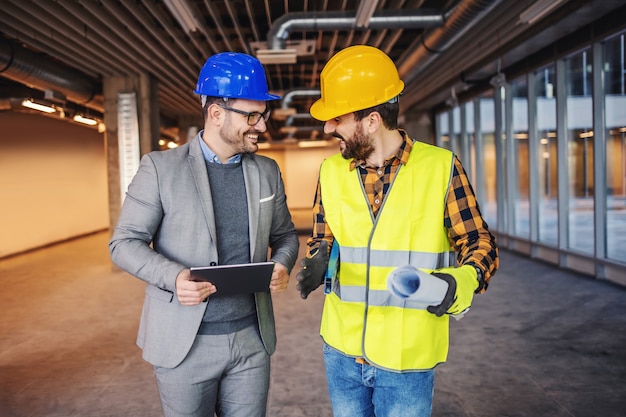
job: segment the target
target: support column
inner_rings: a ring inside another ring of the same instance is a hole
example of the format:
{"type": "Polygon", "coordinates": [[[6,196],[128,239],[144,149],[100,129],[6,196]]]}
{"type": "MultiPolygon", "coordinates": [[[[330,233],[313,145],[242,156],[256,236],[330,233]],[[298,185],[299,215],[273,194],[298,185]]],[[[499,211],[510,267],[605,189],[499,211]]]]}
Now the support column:
{"type": "Polygon", "coordinates": [[[118,118],[118,93],[135,93],[137,106],[137,119],[139,134],[139,147],[141,155],[158,148],[160,125],[158,103],[158,85],[154,78],[146,74],[142,74],[138,77],[106,77],[103,82],[105,137],[108,177],[109,215],[109,221],[111,234],[117,222],[122,204],[120,174],[120,164],[118,118]]]}

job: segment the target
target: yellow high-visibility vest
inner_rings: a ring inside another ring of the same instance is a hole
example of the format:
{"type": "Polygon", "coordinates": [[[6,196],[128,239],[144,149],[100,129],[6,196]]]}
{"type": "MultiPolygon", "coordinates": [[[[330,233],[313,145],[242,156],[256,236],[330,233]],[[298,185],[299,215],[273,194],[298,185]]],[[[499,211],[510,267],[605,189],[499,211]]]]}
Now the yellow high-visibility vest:
{"type": "Polygon", "coordinates": [[[438,317],[406,300],[394,296],[387,288],[387,276],[396,268],[408,263],[427,272],[454,265],[453,253],[444,224],[444,214],[447,194],[453,170],[453,155],[450,151],[415,141],[408,162],[401,166],[376,218],[374,218],[357,169],[349,171],[350,161],[337,154],[325,160],[320,169],[321,190],[326,220],[340,248],[340,262],[339,271],[331,293],[326,296],[321,323],[321,335],[327,344],[349,356],[363,357],[373,365],[393,371],[413,371],[430,369],[446,360],[448,349],[448,316],[438,317]]]}

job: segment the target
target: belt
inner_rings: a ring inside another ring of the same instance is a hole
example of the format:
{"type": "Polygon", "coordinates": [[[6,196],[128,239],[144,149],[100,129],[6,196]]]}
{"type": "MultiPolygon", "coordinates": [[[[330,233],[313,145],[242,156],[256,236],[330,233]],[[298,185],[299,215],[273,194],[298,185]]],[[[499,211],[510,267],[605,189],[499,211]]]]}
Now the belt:
{"type": "Polygon", "coordinates": [[[367,362],[364,358],[358,357],[356,359],[355,357],[355,362],[362,365],[370,365],[368,361],[367,362]]]}

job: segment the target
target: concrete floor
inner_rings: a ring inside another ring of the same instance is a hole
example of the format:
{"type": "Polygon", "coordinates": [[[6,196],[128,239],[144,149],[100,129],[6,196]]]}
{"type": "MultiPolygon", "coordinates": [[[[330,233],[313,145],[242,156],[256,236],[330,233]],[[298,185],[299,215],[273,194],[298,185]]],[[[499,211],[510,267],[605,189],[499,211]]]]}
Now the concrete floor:
{"type": "MultiPolygon", "coordinates": [[[[501,268],[487,293],[476,298],[471,312],[461,321],[452,323],[449,361],[437,369],[433,417],[544,417],[609,417],[626,416],[626,288],[595,280],[503,251],[501,255],[501,268]]],[[[140,351],[134,344],[143,294],[143,283],[123,272],[112,270],[107,251],[108,233],[99,233],[0,261],[0,278],[2,282],[0,326],[0,417],[149,417],[162,415],[151,367],[141,359],[140,351]]],[[[274,354],[269,409],[269,417],[330,417],[318,327],[323,295],[319,290],[304,302],[295,291],[295,278],[288,291],[274,297],[277,321],[278,351],[274,354]]]]}

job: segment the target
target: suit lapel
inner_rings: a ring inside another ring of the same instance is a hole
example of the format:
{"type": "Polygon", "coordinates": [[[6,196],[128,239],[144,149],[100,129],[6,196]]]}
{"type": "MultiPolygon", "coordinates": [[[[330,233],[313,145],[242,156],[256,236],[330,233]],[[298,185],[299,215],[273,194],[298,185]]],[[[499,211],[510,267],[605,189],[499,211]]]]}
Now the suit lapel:
{"type": "Polygon", "coordinates": [[[261,189],[260,188],[260,174],[258,166],[256,162],[252,156],[244,154],[242,160],[244,179],[246,187],[249,221],[250,254],[253,261],[254,256],[259,223],[259,205],[261,189]]]}
{"type": "Polygon", "coordinates": [[[197,139],[195,137],[189,144],[189,156],[188,158],[195,185],[202,204],[202,210],[208,226],[210,237],[213,242],[216,242],[216,232],[215,219],[211,193],[206,165],[202,151],[197,139]]]}

